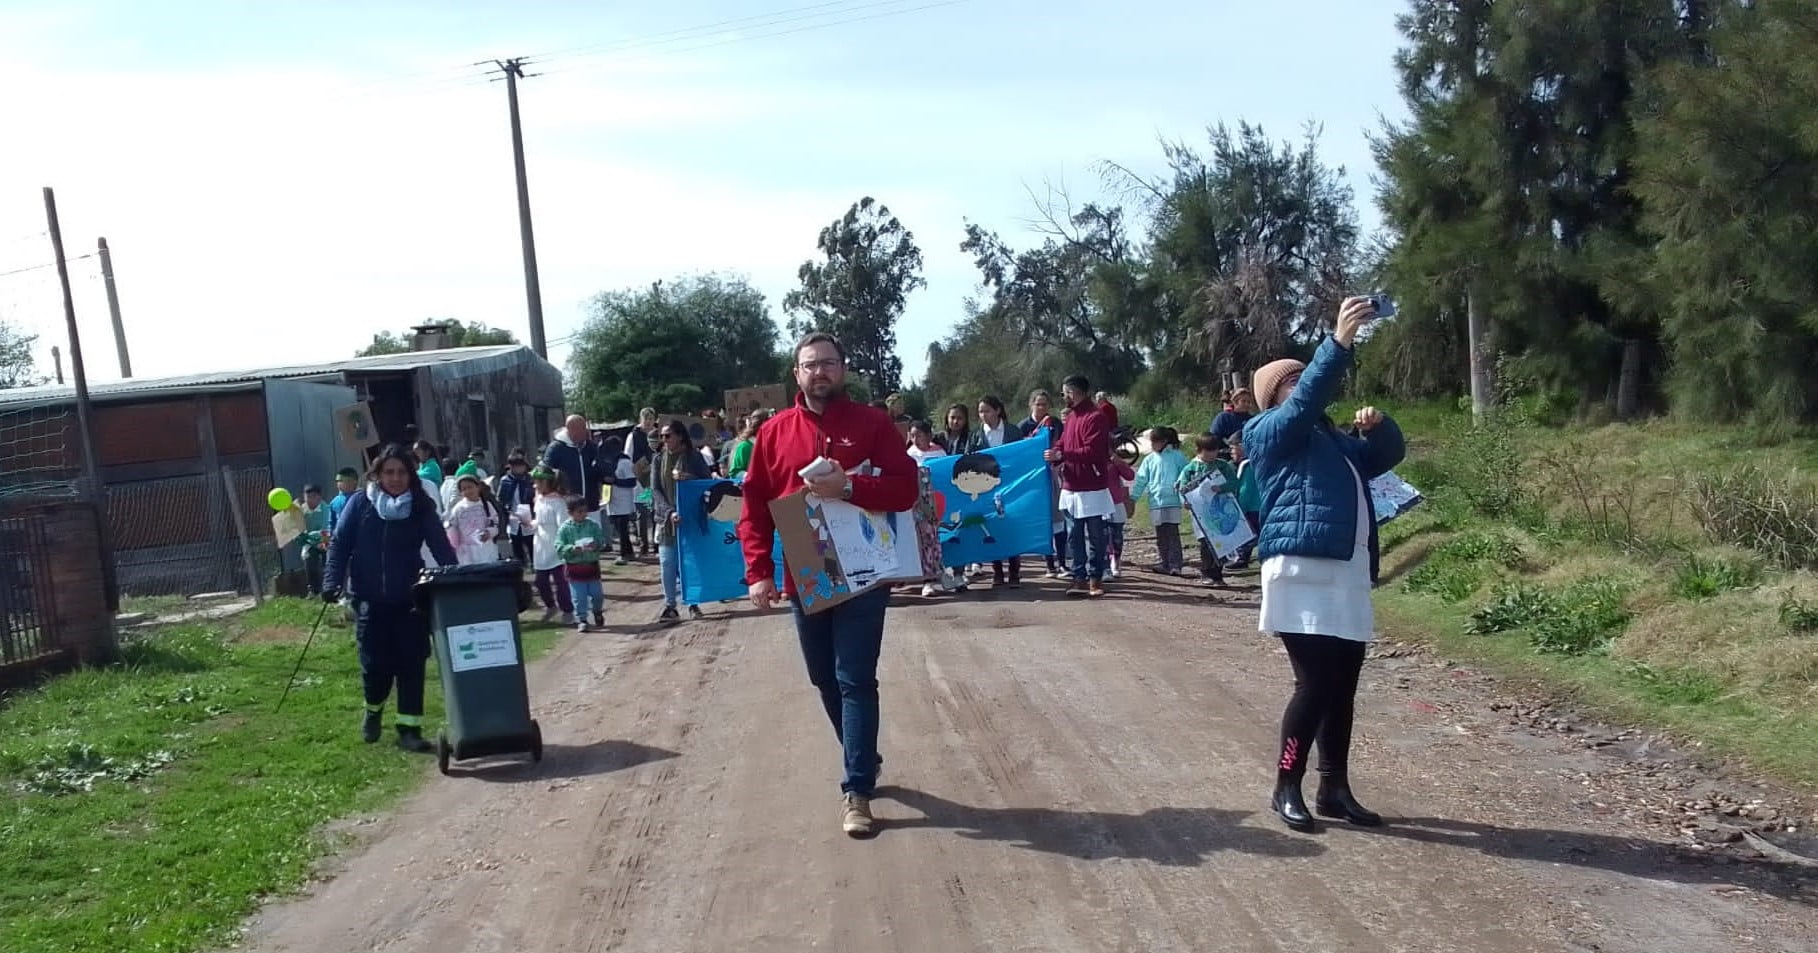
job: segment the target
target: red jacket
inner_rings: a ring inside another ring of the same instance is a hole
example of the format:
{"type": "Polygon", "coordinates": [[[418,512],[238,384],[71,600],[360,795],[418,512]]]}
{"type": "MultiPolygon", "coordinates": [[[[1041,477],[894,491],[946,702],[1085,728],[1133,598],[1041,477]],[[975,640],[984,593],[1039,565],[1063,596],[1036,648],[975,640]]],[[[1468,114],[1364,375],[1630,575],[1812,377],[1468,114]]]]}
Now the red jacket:
{"type": "Polygon", "coordinates": [[[1108,489],[1110,481],[1110,430],[1105,417],[1089,400],[1070,410],[1060,440],[1061,458],[1058,465],[1061,486],[1063,490],[1088,491],[1108,489]]]}
{"type": "Polygon", "coordinates": [[[1107,399],[1097,404],[1097,409],[1106,417],[1110,430],[1116,430],[1119,425],[1119,421],[1117,409],[1113,403],[1107,399]]]}
{"type": "MultiPolygon", "coordinates": [[[[852,504],[876,512],[903,512],[915,506],[920,490],[918,471],[894,422],[886,412],[863,405],[842,396],[831,399],[821,415],[809,411],[798,393],[795,405],[765,422],[757,433],[743,488],[743,511],[738,530],[747,566],[746,582],[775,578],[772,553],[775,524],[768,503],[799,491],[805,484],[797,472],[822,455],[835,460],[848,472],[868,461],[873,473],[852,475],[852,504]]],[[[785,592],[795,593],[794,576],[785,574],[785,592]]]]}

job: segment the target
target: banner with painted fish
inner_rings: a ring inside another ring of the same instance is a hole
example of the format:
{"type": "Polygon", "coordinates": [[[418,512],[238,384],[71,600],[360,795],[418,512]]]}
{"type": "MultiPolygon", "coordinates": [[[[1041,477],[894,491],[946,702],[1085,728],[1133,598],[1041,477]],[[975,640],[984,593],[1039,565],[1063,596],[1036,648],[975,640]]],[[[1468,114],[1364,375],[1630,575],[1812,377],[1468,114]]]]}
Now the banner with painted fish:
{"type": "MultiPolygon", "coordinates": [[[[677,485],[679,524],[677,530],[682,596],[684,604],[699,605],[746,597],[749,590],[744,578],[747,569],[736,531],[744,500],[739,483],[721,479],[683,481],[677,485]]],[[[773,539],[772,556],[777,569],[775,578],[780,591],[783,584],[783,558],[780,540],[773,539]]]]}

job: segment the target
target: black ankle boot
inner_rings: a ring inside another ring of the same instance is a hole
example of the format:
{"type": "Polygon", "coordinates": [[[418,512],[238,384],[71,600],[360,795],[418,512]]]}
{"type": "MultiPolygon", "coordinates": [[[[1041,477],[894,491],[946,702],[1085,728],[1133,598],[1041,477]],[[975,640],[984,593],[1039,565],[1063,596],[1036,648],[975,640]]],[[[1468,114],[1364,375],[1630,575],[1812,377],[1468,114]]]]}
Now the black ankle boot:
{"type": "Polygon", "coordinates": [[[1296,831],[1311,832],[1316,829],[1316,824],[1304,801],[1299,780],[1278,779],[1271,803],[1272,808],[1287,827],[1296,831]]]}
{"type": "Polygon", "coordinates": [[[1367,809],[1356,800],[1349,786],[1347,777],[1340,775],[1329,775],[1322,778],[1316,794],[1315,807],[1319,815],[1330,818],[1341,819],[1358,826],[1375,827],[1384,824],[1381,816],[1367,809]]]}
{"type": "Polygon", "coordinates": [[[362,741],[369,744],[375,743],[380,739],[382,731],[381,712],[367,711],[364,715],[361,728],[362,741]]]}
{"type": "Polygon", "coordinates": [[[397,746],[403,750],[415,753],[422,753],[434,750],[433,746],[422,736],[420,727],[399,725],[397,729],[397,746]]]}

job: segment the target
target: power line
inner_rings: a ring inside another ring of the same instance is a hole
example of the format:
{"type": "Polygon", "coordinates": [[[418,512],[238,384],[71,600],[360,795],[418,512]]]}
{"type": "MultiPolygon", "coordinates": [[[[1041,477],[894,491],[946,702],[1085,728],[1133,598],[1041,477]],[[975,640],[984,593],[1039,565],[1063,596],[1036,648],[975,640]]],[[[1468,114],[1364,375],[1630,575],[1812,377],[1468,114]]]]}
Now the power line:
{"type": "MultiPolygon", "coordinates": [[[[0,272],[0,278],[21,274],[43,269],[56,267],[56,262],[47,262],[3,272],[0,272]]],[[[95,257],[96,253],[91,252],[82,255],[66,257],[66,262],[73,262],[95,257]]]]}

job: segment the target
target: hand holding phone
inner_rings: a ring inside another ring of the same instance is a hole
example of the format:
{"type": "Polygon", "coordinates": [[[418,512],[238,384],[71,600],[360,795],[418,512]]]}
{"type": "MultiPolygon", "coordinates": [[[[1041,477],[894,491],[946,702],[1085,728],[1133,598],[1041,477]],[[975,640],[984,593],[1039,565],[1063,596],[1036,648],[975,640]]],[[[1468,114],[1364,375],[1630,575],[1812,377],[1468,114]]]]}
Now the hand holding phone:
{"type": "Polygon", "coordinates": [[[1394,301],[1389,295],[1381,292],[1367,296],[1373,307],[1372,320],[1386,318],[1395,316],[1396,312],[1394,301]]]}

